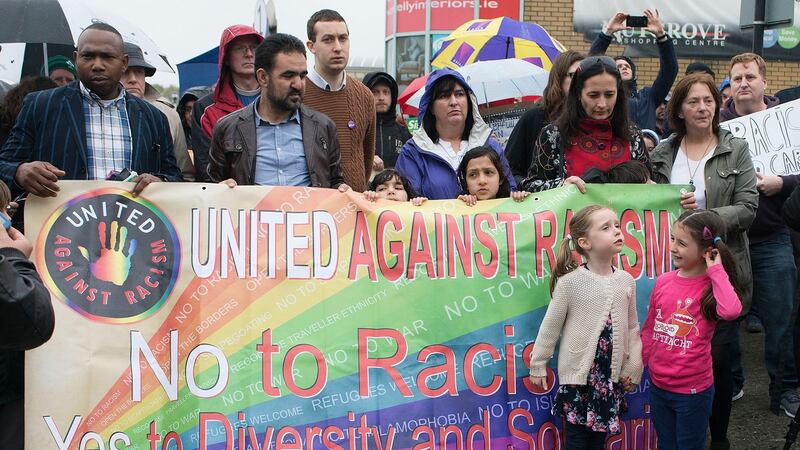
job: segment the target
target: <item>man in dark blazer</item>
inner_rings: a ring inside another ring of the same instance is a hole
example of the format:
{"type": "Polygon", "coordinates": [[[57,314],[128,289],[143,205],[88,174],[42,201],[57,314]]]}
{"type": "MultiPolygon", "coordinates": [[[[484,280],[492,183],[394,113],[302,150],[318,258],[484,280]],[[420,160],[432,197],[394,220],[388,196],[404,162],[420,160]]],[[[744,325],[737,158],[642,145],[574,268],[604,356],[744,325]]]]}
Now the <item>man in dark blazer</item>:
{"type": "Polygon", "coordinates": [[[136,183],[132,191],[137,196],[149,183],[161,181],[182,181],[181,173],[176,164],[167,120],[163,114],[145,101],[126,94],[119,81],[129,62],[123,51],[123,39],[117,30],[105,23],[96,23],[87,27],[79,37],[75,59],[80,80],[59,88],[35,93],[26,97],[21,111],[7,141],[0,151],[0,178],[8,184],[15,196],[25,191],[42,197],[55,196],[59,189],[57,183],[58,179],[77,180],[106,179],[110,171],[128,169],[139,174],[131,180],[136,183]]]}

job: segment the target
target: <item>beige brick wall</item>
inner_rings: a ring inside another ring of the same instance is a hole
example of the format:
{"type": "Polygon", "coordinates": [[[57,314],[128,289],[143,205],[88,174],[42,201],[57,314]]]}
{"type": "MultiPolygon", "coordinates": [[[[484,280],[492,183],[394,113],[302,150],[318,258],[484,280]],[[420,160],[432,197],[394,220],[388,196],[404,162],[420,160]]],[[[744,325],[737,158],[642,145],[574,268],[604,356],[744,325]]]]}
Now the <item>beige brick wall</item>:
{"type": "MultiPolygon", "coordinates": [[[[590,43],[584,41],[583,36],[572,31],[573,0],[524,0],[524,20],[536,22],[541,25],[554,37],[568,48],[584,52],[588,51],[590,43]]],[[[800,85],[800,62],[768,61],[768,92],[771,94],[785,88],[800,85]]],[[[636,58],[639,86],[651,85],[658,71],[658,58],[636,58]]],[[[716,81],[721,82],[729,68],[729,60],[708,59],[704,60],[717,74],[716,81]]],[[[686,66],[695,59],[679,58],[679,79],[683,76],[686,66]]],[[[623,53],[624,46],[612,45],[608,51],[609,56],[623,53]]]]}

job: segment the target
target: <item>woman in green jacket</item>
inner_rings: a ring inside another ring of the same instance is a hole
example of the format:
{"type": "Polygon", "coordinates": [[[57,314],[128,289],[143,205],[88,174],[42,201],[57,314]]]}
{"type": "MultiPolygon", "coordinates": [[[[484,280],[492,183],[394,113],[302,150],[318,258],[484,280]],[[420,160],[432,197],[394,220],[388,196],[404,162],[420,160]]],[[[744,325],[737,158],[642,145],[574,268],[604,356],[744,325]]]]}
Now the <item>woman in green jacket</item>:
{"type": "MultiPolygon", "coordinates": [[[[711,78],[705,74],[692,74],[682,79],[675,87],[668,106],[670,126],[675,133],[657,146],[650,155],[653,169],[653,180],[659,183],[683,184],[689,186],[681,198],[681,204],[686,209],[702,208],[717,212],[725,220],[727,228],[724,240],[736,258],[744,292],[738,292],[743,304],[742,315],[748,310],[752,292],[752,278],[748,246],[747,231],[753,221],[758,204],[758,193],[756,189],[756,177],[747,142],[718,127],[721,98],[711,78]]],[[[738,351],[739,337],[736,321],[719,320],[712,341],[712,354],[715,385],[715,395],[710,424],[712,440],[711,448],[724,448],[727,441],[727,431],[733,392],[730,355],[738,351]]]]}

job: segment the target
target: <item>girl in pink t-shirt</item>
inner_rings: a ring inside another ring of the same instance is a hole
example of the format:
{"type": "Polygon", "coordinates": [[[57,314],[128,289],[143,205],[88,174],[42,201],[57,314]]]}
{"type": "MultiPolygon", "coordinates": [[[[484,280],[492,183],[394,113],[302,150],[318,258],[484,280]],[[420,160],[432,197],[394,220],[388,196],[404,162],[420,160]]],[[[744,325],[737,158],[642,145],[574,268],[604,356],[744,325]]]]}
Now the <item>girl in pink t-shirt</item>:
{"type": "Polygon", "coordinates": [[[648,366],[652,385],[650,391],[651,416],[655,426],[660,450],[686,449],[704,449],[707,427],[714,395],[711,353],[711,340],[717,319],[731,320],[737,318],[742,308],[737,292],[737,271],[735,261],[724,240],[725,222],[716,212],[707,210],[693,210],[683,213],[674,224],[672,229],[670,251],[676,269],[658,277],[652,292],[647,318],[642,331],[643,361],[648,366]]]}

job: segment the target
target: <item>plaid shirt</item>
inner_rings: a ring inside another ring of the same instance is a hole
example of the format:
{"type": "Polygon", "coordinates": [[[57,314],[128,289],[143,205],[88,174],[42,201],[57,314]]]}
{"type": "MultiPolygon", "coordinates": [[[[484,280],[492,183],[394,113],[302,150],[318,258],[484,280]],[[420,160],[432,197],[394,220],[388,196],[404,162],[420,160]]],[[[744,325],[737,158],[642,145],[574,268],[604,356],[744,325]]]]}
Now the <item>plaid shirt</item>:
{"type": "Polygon", "coordinates": [[[102,100],[80,83],[85,118],[88,172],[89,179],[106,179],[110,171],[114,170],[119,171],[130,166],[132,147],[132,141],[126,101],[126,91],[120,85],[120,94],[113,100],[102,100]]]}

